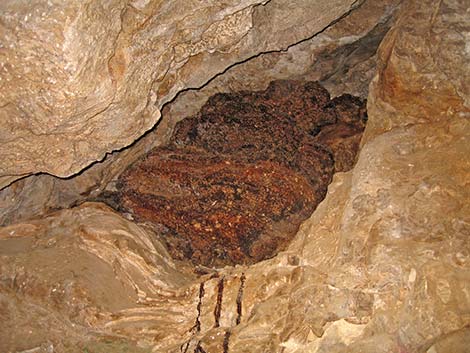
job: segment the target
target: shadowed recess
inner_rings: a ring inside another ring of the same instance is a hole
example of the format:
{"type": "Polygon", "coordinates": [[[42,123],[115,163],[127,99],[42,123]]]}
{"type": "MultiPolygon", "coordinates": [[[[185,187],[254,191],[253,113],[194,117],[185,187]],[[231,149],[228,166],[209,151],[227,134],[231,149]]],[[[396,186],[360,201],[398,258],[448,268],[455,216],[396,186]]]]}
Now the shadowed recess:
{"type": "Polygon", "coordinates": [[[214,267],[238,264],[249,264],[269,258],[286,247],[297,231],[301,222],[309,217],[324,197],[335,171],[346,171],[353,167],[367,117],[364,101],[349,95],[344,95],[331,99],[329,93],[318,82],[273,81],[265,91],[246,91],[212,96],[195,116],[184,119],[177,126],[169,144],[152,150],[123,173],[118,182],[118,200],[119,208],[134,215],[137,220],[150,222],[175,259],[188,260],[195,264],[214,267]]]}

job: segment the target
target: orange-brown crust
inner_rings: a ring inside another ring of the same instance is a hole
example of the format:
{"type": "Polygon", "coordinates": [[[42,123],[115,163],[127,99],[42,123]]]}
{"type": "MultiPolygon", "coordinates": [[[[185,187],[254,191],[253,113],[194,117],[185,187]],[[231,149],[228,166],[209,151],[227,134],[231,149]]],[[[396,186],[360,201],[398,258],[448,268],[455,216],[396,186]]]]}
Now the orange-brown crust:
{"type": "Polygon", "coordinates": [[[219,266],[256,262],[273,256],[280,250],[285,248],[298,229],[300,223],[310,215],[325,195],[335,169],[335,159],[340,170],[347,170],[353,165],[364,126],[365,103],[351,96],[344,96],[331,100],[327,91],[315,82],[274,81],[266,91],[215,95],[211,97],[198,114],[179,123],[169,145],[157,148],[125,171],[119,181],[121,206],[139,219],[159,225],[160,233],[170,252],[176,259],[189,259],[194,263],[209,266],[219,266]]]}

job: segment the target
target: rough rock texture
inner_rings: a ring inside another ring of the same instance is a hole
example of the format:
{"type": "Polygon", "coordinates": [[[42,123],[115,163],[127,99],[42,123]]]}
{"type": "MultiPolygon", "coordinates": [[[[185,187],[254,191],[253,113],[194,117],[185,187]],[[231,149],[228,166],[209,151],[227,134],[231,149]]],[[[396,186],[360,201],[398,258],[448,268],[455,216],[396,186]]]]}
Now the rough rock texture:
{"type": "MultiPolygon", "coordinates": [[[[163,229],[159,232],[173,257],[181,260],[186,259],[209,267],[255,262],[274,256],[278,249],[285,248],[289,241],[296,232],[301,221],[307,218],[321,199],[317,198],[308,180],[299,173],[272,161],[258,161],[251,163],[246,160],[217,155],[194,149],[176,150],[158,149],[123,177],[122,198],[121,204],[141,221],[148,220],[163,229]]],[[[327,159],[330,169],[332,165],[331,159],[327,159]]]]}
{"type": "MultiPolygon", "coordinates": [[[[325,31],[312,38],[290,46],[287,51],[265,53],[259,56],[231,67],[227,72],[214,78],[200,90],[183,91],[174,102],[165,106],[163,111],[164,117],[159,123],[158,129],[154,129],[129,148],[110,154],[101,162],[96,163],[71,178],[62,179],[47,175],[34,175],[18,181],[13,185],[0,191],[0,224],[6,224],[44,215],[52,210],[69,207],[91,197],[95,197],[104,190],[115,191],[114,182],[118,175],[137,159],[147,153],[151,148],[168,142],[176,123],[186,116],[196,114],[209,97],[220,92],[231,92],[243,90],[264,90],[269,82],[277,79],[320,80],[334,96],[347,93],[366,98],[368,90],[368,85],[375,71],[375,52],[380,41],[394,21],[398,0],[368,0],[361,3],[347,16],[330,25],[325,31]]],[[[297,21],[292,16],[290,21],[297,21]]]]}
{"type": "Polygon", "coordinates": [[[152,127],[160,117],[159,108],[174,97],[177,92],[188,87],[197,87],[229,66],[264,51],[277,50],[315,34],[352,8],[353,0],[312,1],[300,0],[229,0],[222,4],[218,1],[142,1],[138,0],[36,1],[32,4],[13,0],[0,3],[1,72],[0,107],[0,188],[22,176],[43,171],[58,176],[70,176],[112,151],[128,145],[152,127]]]}
{"type": "Polygon", "coordinates": [[[413,2],[407,5],[408,13],[402,17],[399,23],[387,34],[387,38],[379,54],[378,69],[380,74],[374,80],[370,97],[371,109],[375,109],[383,117],[373,122],[367,133],[373,136],[396,127],[419,123],[429,123],[448,120],[456,117],[470,118],[470,72],[467,68],[469,64],[469,36],[470,28],[468,3],[464,1],[445,1],[437,4],[429,0],[421,3],[413,2]]]}
{"type": "Polygon", "coordinates": [[[368,101],[369,120],[358,161],[352,172],[336,174],[325,199],[311,218],[305,222],[289,248],[272,259],[254,265],[229,268],[196,279],[183,272],[183,268],[173,262],[153,238],[151,231],[134,224],[100,204],[86,204],[34,221],[27,221],[1,228],[0,315],[1,351],[33,350],[47,352],[119,351],[166,352],[276,352],[283,353],[398,352],[467,352],[470,320],[470,211],[469,207],[470,151],[468,109],[467,35],[470,14],[466,0],[418,1],[405,2],[398,21],[380,46],[378,75],[374,79],[368,101]],[[122,294],[109,290],[98,291],[93,279],[99,274],[104,288],[117,288],[122,294]]]}
{"type": "Polygon", "coordinates": [[[119,199],[118,208],[128,210],[141,221],[148,220],[165,231],[158,231],[173,257],[208,266],[216,266],[253,263],[274,256],[279,250],[284,249],[295,234],[301,222],[308,218],[324,196],[335,171],[347,171],[354,165],[360,141],[367,117],[364,101],[346,94],[331,100],[328,92],[316,82],[272,81],[265,91],[244,91],[232,94],[219,94],[211,97],[196,116],[185,119],[179,123],[168,146],[153,149],[143,160],[137,162],[122,174],[118,183],[118,192],[112,196],[119,199]]]}
{"type": "Polygon", "coordinates": [[[375,74],[376,62],[376,50],[381,41],[395,20],[395,13],[401,1],[365,1],[354,11],[318,35],[310,39],[289,47],[287,51],[264,53],[246,62],[232,67],[223,74],[217,76],[201,89],[184,91],[178,95],[178,99],[164,108],[165,122],[171,128],[174,123],[184,118],[190,113],[195,114],[210,96],[221,92],[228,93],[243,90],[261,90],[266,88],[271,81],[282,79],[293,79],[303,81],[318,81],[327,88],[333,97],[346,93],[365,98],[367,97],[369,84],[375,74]]]}
{"type": "MultiPolygon", "coordinates": [[[[183,331],[191,329],[192,321],[185,324],[178,321],[176,311],[181,310],[181,318],[185,317],[184,308],[191,302],[184,303],[189,297],[185,299],[185,289],[191,277],[177,269],[162,247],[153,243],[147,232],[120,217],[103,205],[87,204],[80,208],[64,211],[48,218],[49,224],[40,221],[3,228],[0,237],[0,311],[2,318],[0,352],[16,352],[38,347],[37,352],[112,352],[139,351],[131,341],[120,343],[118,338],[115,343],[107,341],[106,326],[110,319],[119,321],[120,313],[144,314],[148,305],[154,300],[146,294],[153,293],[156,302],[166,296],[173,304],[171,310],[174,323],[172,336],[174,341],[183,331]],[[182,300],[178,305],[175,295],[179,291],[182,300]]],[[[155,318],[158,325],[170,322],[155,318]]],[[[165,317],[169,314],[162,312],[160,316],[165,317]]]]}

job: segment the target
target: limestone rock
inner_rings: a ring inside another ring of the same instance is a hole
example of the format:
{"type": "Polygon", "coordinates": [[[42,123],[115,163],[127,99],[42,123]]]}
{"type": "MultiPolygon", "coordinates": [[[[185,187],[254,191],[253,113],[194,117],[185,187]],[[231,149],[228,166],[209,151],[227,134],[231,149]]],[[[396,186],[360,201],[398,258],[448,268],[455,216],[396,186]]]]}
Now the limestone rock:
{"type": "Polygon", "coordinates": [[[470,124],[468,114],[465,64],[469,59],[464,38],[470,15],[466,0],[421,1],[413,0],[406,3],[392,32],[381,44],[378,74],[372,84],[368,102],[369,122],[357,164],[351,172],[336,175],[325,200],[302,227],[289,248],[274,258],[251,266],[228,268],[196,278],[170,259],[158,243],[151,243],[150,229],[136,225],[101,205],[90,203],[40,219],[3,227],[0,231],[0,304],[2,341],[0,351],[41,349],[71,352],[84,350],[178,352],[281,352],[285,353],[326,352],[465,352],[470,322],[470,211],[469,207],[470,124]],[[111,293],[101,288],[116,288],[118,293],[111,293]],[[413,44],[407,39],[412,34],[413,44]]]}
{"type": "MultiPolygon", "coordinates": [[[[184,300],[177,304],[173,295],[179,292],[183,295],[192,276],[178,270],[163,248],[153,243],[148,233],[101,205],[93,204],[62,212],[43,220],[3,228],[0,237],[0,306],[2,314],[0,350],[4,352],[26,350],[34,348],[51,346],[58,352],[83,352],[87,346],[87,335],[107,331],[106,324],[111,318],[117,327],[120,322],[132,322],[127,318],[121,318],[119,313],[126,313],[125,317],[145,317],[146,307],[159,298],[151,296],[158,293],[170,300],[169,309],[176,314],[177,306],[183,304],[184,300]]],[[[192,323],[182,324],[180,319],[173,315],[174,325],[171,335],[179,336],[189,329],[192,323]]],[[[108,351],[112,350],[110,346],[103,344],[108,351]]],[[[192,313],[181,313],[188,318],[192,313]]],[[[131,341],[123,346],[133,346],[131,341]]],[[[168,315],[162,311],[162,319],[168,315]]],[[[164,325],[169,328],[167,319],[164,325]]]]}
{"type": "Polygon", "coordinates": [[[64,177],[78,172],[93,162],[102,159],[107,153],[128,145],[152,127],[160,117],[159,108],[174,97],[177,92],[188,87],[198,87],[231,65],[264,51],[280,49],[320,31],[350,9],[354,1],[340,0],[327,1],[247,0],[232,0],[220,5],[218,1],[127,1],[121,0],[99,1],[95,0],[59,2],[41,0],[32,4],[9,0],[0,4],[1,18],[0,36],[2,44],[1,60],[0,120],[2,133],[0,137],[0,185],[4,186],[16,178],[33,173],[43,172],[64,177]],[[292,11],[294,16],[285,16],[292,11]]]}
{"type": "Polygon", "coordinates": [[[222,75],[217,76],[201,89],[185,91],[179,94],[177,99],[170,105],[166,106],[164,111],[165,121],[171,127],[178,121],[197,112],[209,97],[217,93],[226,93],[244,90],[264,90],[272,80],[293,79],[304,81],[319,81],[326,87],[333,97],[346,93],[361,97],[366,99],[368,92],[368,86],[375,73],[375,55],[379,44],[395,20],[395,14],[400,2],[386,0],[384,1],[365,1],[347,16],[314,37],[291,46],[286,51],[265,53],[246,62],[233,66],[222,75]]]}
{"type": "Polygon", "coordinates": [[[46,219],[7,227],[2,230],[2,289],[3,301],[15,323],[27,314],[16,312],[22,304],[12,302],[13,294],[35,305],[27,315],[40,315],[36,311],[45,306],[56,319],[54,325],[65,337],[57,338],[36,328],[46,338],[34,341],[38,345],[46,341],[56,345],[78,341],[85,348],[83,327],[107,334],[107,344],[117,344],[123,335],[128,337],[128,344],[151,347],[158,351],[177,352],[181,344],[192,351],[199,345],[208,352],[219,352],[226,339],[231,352],[266,351],[309,352],[376,351],[379,339],[383,351],[420,350],[448,333],[463,329],[469,322],[470,303],[465,295],[470,279],[468,231],[468,192],[461,193],[468,177],[468,169],[450,162],[468,159],[470,123],[460,119],[444,129],[440,123],[424,129],[420,125],[394,130],[377,137],[365,145],[354,171],[336,176],[327,197],[310,220],[304,224],[291,247],[273,259],[248,267],[230,268],[193,280],[175,267],[158,243],[152,243],[150,234],[102,206],[86,204],[76,209],[63,211],[46,219]],[[133,285],[136,294],[129,293],[130,299],[120,299],[126,306],[109,307],[107,296],[95,295],[96,284],[89,282],[84,260],[99,271],[104,286],[111,287],[117,273],[120,285],[133,285]],[[81,289],[81,296],[76,296],[80,310],[76,309],[73,301],[64,308],[51,306],[51,294],[56,287],[63,291],[59,270],[74,274],[71,287],[81,289]],[[76,253],[76,260],[64,264],[63,257],[76,253]],[[64,316],[71,319],[75,326],[65,325],[64,316]],[[426,142],[440,136],[431,146],[426,142]]]}
{"type": "Polygon", "coordinates": [[[387,38],[381,46],[378,57],[378,75],[371,86],[371,93],[369,98],[371,114],[381,114],[382,118],[372,122],[367,134],[373,136],[383,131],[413,123],[427,123],[456,118],[470,118],[470,73],[468,69],[470,62],[470,54],[468,47],[470,29],[468,4],[464,1],[437,2],[429,0],[428,1],[407,3],[400,22],[387,34],[387,38]]]}
{"type": "Polygon", "coordinates": [[[47,175],[27,177],[0,191],[0,225],[39,216],[56,209],[69,207],[86,199],[95,197],[105,189],[111,192],[115,191],[114,181],[125,168],[152,148],[168,142],[176,123],[183,118],[196,113],[210,96],[222,92],[232,92],[242,90],[261,90],[266,88],[269,82],[276,79],[319,80],[327,87],[333,96],[348,93],[366,98],[368,90],[368,84],[375,71],[375,52],[380,41],[394,21],[396,11],[399,1],[384,0],[376,1],[366,0],[347,16],[333,24],[322,33],[298,44],[289,46],[287,51],[266,53],[230,68],[227,72],[214,78],[200,90],[191,90],[180,93],[175,101],[165,106],[158,128],[152,130],[129,148],[110,154],[101,162],[95,163],[72,178],[62,179],[47,175]]]}

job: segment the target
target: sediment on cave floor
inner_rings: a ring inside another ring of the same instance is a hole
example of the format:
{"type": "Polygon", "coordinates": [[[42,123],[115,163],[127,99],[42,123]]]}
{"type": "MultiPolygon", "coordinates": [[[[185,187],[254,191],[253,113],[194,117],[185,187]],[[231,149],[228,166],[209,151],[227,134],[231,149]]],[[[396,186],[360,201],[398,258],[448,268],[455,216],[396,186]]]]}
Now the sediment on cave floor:
{"type": "Polygon", "coordinates": [[[180,121],[167,145],[155,148],[128,168],[118,179],[116,192],[100,197],[121,211],[129,214],[139,222],[146,222],[165,245],[173,258],[208,267],[253,263],[273,257],[281,250],[285,249],[296,233],[302,221],[308,218],[323,199],[334,172],[350,170],[354,164],[367,118],[365,100],[346,94],[331,99],[329,92],[317,82],[303,82],[292,80],[278,80],[270,83],[266,90],[216,94],[210,98],[197,114],[180,121]]]}

